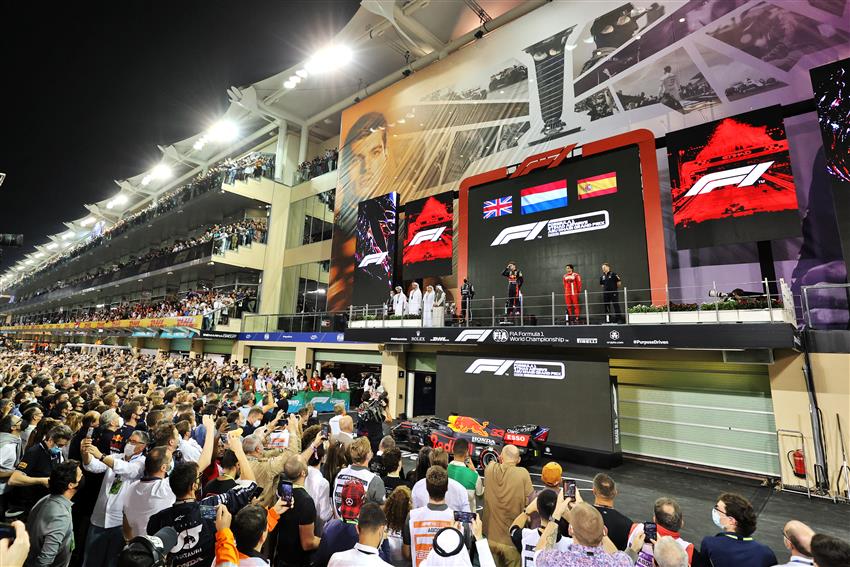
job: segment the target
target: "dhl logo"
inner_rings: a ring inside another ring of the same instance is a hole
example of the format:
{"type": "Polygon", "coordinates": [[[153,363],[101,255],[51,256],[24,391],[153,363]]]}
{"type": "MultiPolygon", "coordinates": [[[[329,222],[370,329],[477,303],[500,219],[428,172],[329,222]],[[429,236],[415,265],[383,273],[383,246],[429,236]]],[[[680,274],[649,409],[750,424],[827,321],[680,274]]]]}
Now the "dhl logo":
{"type": "Polygon", "coordinates": [[[463,416],[449,416],[449,427],[454,431],[460,433],[472,433],[472,434],[484,437],[490,436],[486,429],[489,421],[480,422],[474,418],[463,416]]]}

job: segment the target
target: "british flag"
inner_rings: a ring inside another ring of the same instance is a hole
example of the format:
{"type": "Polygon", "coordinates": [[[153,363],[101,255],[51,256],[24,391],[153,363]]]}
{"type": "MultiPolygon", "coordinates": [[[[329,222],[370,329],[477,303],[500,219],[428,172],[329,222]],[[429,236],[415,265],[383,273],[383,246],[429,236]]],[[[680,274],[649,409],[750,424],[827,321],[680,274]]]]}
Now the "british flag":
{"type": "Polygon", "coordinates": [[[483,203],[483,218],[486,219],[498,217],[505,215],[512,214],[512,196],[506,196],[508,197],[498,198],[494,200],[488,200],[483,203]]]}

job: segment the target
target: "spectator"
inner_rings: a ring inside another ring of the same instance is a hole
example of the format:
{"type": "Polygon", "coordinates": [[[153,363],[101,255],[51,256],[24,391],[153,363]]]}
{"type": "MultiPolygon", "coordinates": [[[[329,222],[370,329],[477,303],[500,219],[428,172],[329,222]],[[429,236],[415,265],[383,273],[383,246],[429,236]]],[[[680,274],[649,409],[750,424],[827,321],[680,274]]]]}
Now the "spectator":
{"type": "Polygon", "coordinates": [[[340,442],[344,447],[349,448],[354,439],[354,424],[353,419],[350,415],[346,414],[340,417],[339,424],[339,432],[331,437],[331,440],[340,442]]]}
{"type": "Polygon", "coordinates": [[[334,416],[330,418],[329,422],[330,432],[332,436],[338,435],[340,432],[340,421],[342,417],[346,414],[345,407],[345,403],[337,403],[334,407],[334,416]]]}
{"type": "Polygon", "coordinates": [[[418,451],[416,467],[406,475],[407,479],[411,486],[420,480],[425,479],[428,469],[431,465],[431,458],[432,448],[425,446],[418,451]]]}
{"type": "Polygon", "coordinates": [[[289,438],[289,445],[278,453],[273,453],[270,459],[263,452],[263,440],[255,435],[247,437],[242,441],[244,451],[247,457],[257,483],[262,489],[259,503],[264,506],[271,507],[277,499],[277,479],[284,471],[285,465],[293,458],[301,458],[305,463],[314,449],[309,445],[302,454],[298,455],[301,447],[301,441],[296,420],[290,419],[288,424],[289,438]]]}
{"type": "Polygon", "coordinates": [[[614,508],[614,501],[618,493],[614,480],[605,473],[598,473],[593,480],[594,507],[601,513],[606,528],[608,537],[612,540],[617,549],[625,551],[628,547],[628,536],[633,524],[632,520],[614,508]]]}
{"type": "Polygon", "coordinates": [[[356,528],[360,512],[365,502],[366,496],[365,489],[361,483],[354,480],[349,480],[342,489],[342,504],[340,518],[335,518],[327,523],[322,534],[322,541],[314,558],[316,567],[323,567],[327,566],[332,556],[337,553],[353,549],[358,540],[358,533],[356,528]]]}
{"type": "Polygon", "coordinates": [[[757,518],[750,502],[738,494],[724,493],[719,498],[712,511],[712,520],[723,531],[717,535],[704,538],[700,547],[700,551],[705,560],[715,567],[732,567],[744,565],[751,567],[768,567],[778,564],[775,555],[769,548],[750,537],[756,530],[757,518]]]}
{"type": "MultiPolygon", "coordinates": [[[[556,508],[558,497],[558,493],[550,489],[544,489],[537,496],[512,523],[509,533],[513,544],[520,554],[522,567],[533,566],[536,547],[556,508]],[[538,513],[541,521],[540,528],[528,528],[532,513],[538,513]]],[[[565,552],[572,543],[572,539],[568,537],[563,537],[558,529],[554,548],[565,552]]]]}
{"type": "Polygon", "coordinates": [[[148,435],[142,431],[135,431],[130,435],[122,456],[104,455],[92,444],[91,439],[85,439],[81,445],[81,450],[84,470],[94,474],[104,474],[103,478],[89,522],[88,533],[85,539],[84,563],[86,567],[115,567],[119,553],[124,546],[123,528],[122,530],[124,505],[131,483],[141,478],[144,471],[145,458],[144,453],[149,441],[148,435]]]}
{"type": "Polygon", "coordinates": [[[403,527],[402,542],[403,557],[409,561],[412,559],[412,567],[420,567],[429,554],[433,545],[434,535],[443,528],[452,526],[454,522],[454,514],[445,501],[449,479],[445,467],[433,466],[428,469],[425,477],[426,487],[429,497],[428,503],[422,507],[412,509],[408,515],[403,527]]]}
{"type": "Polygon", "coordinates": [[[356,529],[358,536],[358,541],[351,550],[334,553],[331,557],[328,567],[367,567],[371,566],[386,567],[392,567],[391,565],[379,557],[379,548],[382,544],[387,530],[387,518],[379,505],[372,503],[367,503],[362,506],[359,515],[356,529]]]}
{"type": "Polygon", "coordinates": [[[787,522],[783,530],[783,544],[790,553],[790,559],[788,563],[783,564],[777,567],[798,567],[812,564],[811,542],[815,533],[810,527],[803,523],[795,520],[787,522]]]}
{"type": "Polygon", "coordinates": [[[656,542],[653,547],[654,563],[659,567],[687,567],[690,563],[689,556],[683,547],[672,536],[661,536],[656,542]]]}
{"type": "Polygon", "coordinates": [[[215,523],[216,531],[216,565],[224,567],[268,567],[269,563],[261,553],[270,532],[275,529],[281,516],[290,509],[278,499],[274,506],[267,510],[260,505],[249,505],[241,509],[234,518],[225,506],[219,504],[215,523]]]}
{"type": "MultiPolygon", "coordinates": [[[[468,537],[459,530],[453,527],[441,529],[434,537],[434,544],[422,566],[423,567],[452,567],[467,566],[472,567],[471,554],[465,543],[468,537]]],[[[475,541],[476,550],[478,554],[478,566],[483,567],[495,567],[495,563],[491,554],[487,541],[483,536],[482,524],[480,518],[476,518],[470,527],[475,541]]]]}
{"type": "Polygon", "coordinates": [[[173,465],[173,458],[171,454],[165,447],[159,446],[150,450],[145,459],[144,478],[134,482],[128,489],[123,512],[124,539],[129,540],[135,537],[145,535],[149,518],[154,514],[173,505],[176,498],[167,480],[166,475],[173,465]]]}
{"type": "MultiPolygon", "coordinates": [[[[450,509],[457,511],[471,511],[469,499],[465,488],[458,482],[449,478],[446,498],[446,502],[450,509]]],[[[412,488],[413,508],[419,508],[425,506],[428,501],[428,495],[425,480],[419,480],[412,488]]],[[[447,470],[448,475],[448,455],[445,450],[441,448],[436,448],[431,453],[431,466],[439,466],[447,470]]]]}
{"type": "Polygon", "coordinates": [[[460,483],[467,492],[469,502],[470,510],[477,510],[477,498],[483,496],[483,484],[482,480],[474,466],[469,455],[469,442],[465,439],[461,438],[456,440],[452,450],[453,454],[453,459],[448,466],[448,477],[460,483]]]}
{"type": "Polygon", "coordinates": [[[177,543],[170,551],[169,556],[172,567],[187,567],[195,565],[212,565],[214,558],[215,538],[216,528],[214,519],[205,516],[202,510],[206,507],[213,508],[223,504],[232,515],[236,513],[248,504],[255,495],[257,485],[253,481],[252,473],[239,443],[233,442],[234,452],[239,463],[244,466],[244,474],[239,483],[226,491],[197,501],[194,496],[200,491],[200,470],[197,463],[188,462],[177,465],[168,480],[170,488],[177,498],[174,505],[158,512],[151,517],[147,524],[147,535],[153,535],[166,526],[173,527],[179,534],[177,543]]]}
{"type": "Polygon", "coordinates": [[[394,567],[410,567],[410,561],[404,557],[402,536],[408,515],[412,508],[412,498],[410,488],[406,486],[397,486],[388,496],[384,506],[387,519],[387,542],[388,546],[387,559],[394,567]]]}
{"type": "Polygon", "coordinates": [[[307,478],[305,482],[305,488],[315,504],[317,516],[316,529],[317,534],[321,533],[325,524],[333,518],[333,507],[330,495],[330,485],[321,472],[321,468],[325,455],[325,447],[320,435],[320,428],[312,427],[304,432],[304,441],[312,445],[318,436],[320,440],[310,455],[307,463],[308,467],[307,478]]]}
{"type": "Polygon", "coordinates": [[[293,484],[293,507],[282,514],[277,526],[277,549],[275,563],[277,567],[311,567],[313,551],[319,547],[321,539],[315,535],[316,510],[315,505],[312,499],[304,488],[304,482],[307,476],[307,466],[300,459],[289,459],[285,466],[285,475],[293,484]]]}
{"type": "Polygon", "coordinates": [[[135,401],[127,401],[121,407],[119,414],[123,420],[123,424],[120,428],[118,432],[122,440],[121,451],[124,451],[124,445],[133,433],[139,429],[139,424],[142,414],[141,408],[139,402],[135,401]]]}
{"type": "Polygon", "coordinates": [[[383,456],[383,462],[386,472],[382,479],[384,483],[387,496],[395,490],[399,486],[404,486],[411,488],[410,483],[402,477],[403,467],[401,451],[397,448],[393,448],[386,451],[383,456]]]}
{"type": "Polygon", "coordinates": [[[73,529],[71,513],[71,500],[81,485],[83,476],[78,462],[70,460],[56,465],[50,473],[48,484],[49,494],[41,498],[30,511],[27,525],[27,529],[33,544],[25,563],[25,567],[67,567],[70,563],[73,546],[73,529]]]}
{"type": "Polygon", "coordinates": [[[837,538],[824,534],[817,534],[812,537],[811,549],[815,567],[845,567],[850,564],[850,544],[837,538]]]}
{"type": "MultiPolygon", "coordinates": [[[[234,444],[234,449],[225,449],[219,463],[221,471],[217,477],[206,484],[203,488],[203,495],[205,498],[212,495],[223,495],[238,485],[236,480],[240,475],[241,470],[239,459],[234,451],[238,449],[243,455],[241,439],[234,444]]],[[[253,472],[251,471],[249,475],[253,481],[253,472]]],[[[250,468],[250,464],[246,463],[248,466],[246,470],[250,468]]]]}
{"type": "MultiPolygon", "coordinates": [[[[537,545],[538,554],[535,560],[535,567],[631,567],[634,562],[629,555],[615,549],[612,542],[605,535],[605,527],[601,513],[594,507],[580,501],[575,503],[571,510],[566,509],[573,504],[570,500],[563,500],[556,508],[537,545]],[[564,552],[555,548],[558,531],[558,524],[563,516],[569,523],[569,534],[573,542],[564,552]]],[[[636,541],[643,545],[643,537],[637,537],[636,541]]]]}
{"type": "Polygon", "coordinates": [[[8,413],[0,422],[0,518],[2,518],[6,508],[7,489],[7,482],[14,472],[23,454],[23,443],[21,436],[23,418],[8,413]]]}
{"type": "Polygon", "coordinates": [[[382,479],[367,468],[372,456],[371,447],[367,438],[361,437],[353,441],[348,449],[352,464],[342,469],[335,478],[333,498],[336,515],[340,518],[340,511],[342,504],[341,492],[343,487],[350,479],[362,483],[366,493],[367,501],[382,504],[386,496],[385,488],[382,479]]]}
{"type": "Polygon", "coordinates": [[[391,435],[388,435],[383,437],[379,443],[377,452],[373,457],[369,465],[370,470],[382,477],[384,477],[386,473],[383,461],[383,456],[386,451],[396,447],[395,441],[391,435]]]}
{"type": "Polygon", "coordinates": [[[502,448],[499,462],[490,463],[485,470],[485,483],[483,520],[484,530],[488,537],[490,548],[498,566],[513,566],[519,564],[519,553],[514,546],[509,534],[509,529],[512,522],[523,510],[534,491],[528,471],[518,466],[520,459],[519,451],[516,446],[507,445],[502,448]]]}
{"type": "MultiPolygon", "coordinates": [[[[652,520],[656,525],[657,533],[659,538],[668,536],[675,541],[685,550],[687,557],[687,565],[700,564],[699,557],[695,561],[694,556],[698,555],[693,544],[681,538],[680,532],[684,525],[684,519],[680,506],[674,498],[662,497],[655,500],[652,520]]],[[[628,546],[632,545],[634,539],[638,534],[643,533],[644,523],[635,523],[632,527],[628,537],[628,546]]],[[[647,541],[642,550],[649,557],[653,557],[653,549],[652,542],[647,541]]]]}
{"type": "MultiPolygon", "coordinates": [[[[337,390],[340,392],[345,392],[349,391],[349,383],[344,373],[341,373],[339,378],[337,381],[337,390]]],[[[344,410],[344,404],[343,407],[344,410]]]]}
{"type": "Polygon", "coordinates": [[[27,514],[39,499],[45,496],[48,492],[50,474],[63,460],[61,448],[68,444],[73,433],[67,427],[59,425],[50,429],[45,439],[29,448],[24,454],[19,463],[17,468],[9,478],[8,488],[13,488],[8,503],[7,518],[16,518],[25,519],[27,514]]]}
{"type": "Polygon", "coordinates": [[[179,436],[178,449],[182,455],[184,460],[193,462],[197,462],[202,452],[202,448],[196,440],[192,436],[192,429],[189,420],[181,420],[176,425],[177,431],[179,436]]]}

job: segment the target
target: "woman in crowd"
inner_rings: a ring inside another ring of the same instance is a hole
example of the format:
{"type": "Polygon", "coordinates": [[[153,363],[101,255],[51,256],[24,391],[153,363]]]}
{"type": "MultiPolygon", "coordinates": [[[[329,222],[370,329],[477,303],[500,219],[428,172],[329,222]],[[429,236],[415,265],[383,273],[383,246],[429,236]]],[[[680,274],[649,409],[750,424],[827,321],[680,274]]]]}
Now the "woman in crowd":
{"type": "Polygon", "coordinates": [[[403,542],[402,535],[406,521],[412,505],[412,497],[410,488],[403,486],[397,486],[387,498],[384,507],[387,520],[387,539],[389,546],[390,561],[394,567],[406,567],[410,566],[410,560],[404,558],[402,551],[403,542]]]}

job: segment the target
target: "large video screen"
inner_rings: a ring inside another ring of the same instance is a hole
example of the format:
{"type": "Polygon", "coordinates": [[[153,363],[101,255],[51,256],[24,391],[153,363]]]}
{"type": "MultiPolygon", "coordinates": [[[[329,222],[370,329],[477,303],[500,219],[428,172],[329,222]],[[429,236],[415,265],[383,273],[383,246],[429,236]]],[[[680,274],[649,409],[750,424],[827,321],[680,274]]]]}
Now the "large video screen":
{"type": "Polygon", "coordinates": [[[438,383],[436,397],[436,414],[443,418],[452,413],[473,417],[504,428],[531,423],[551,428],[549,443],[610,453],[619,450],[619,441],[616,436],[616,407],[615,390],[609,377],[609,368],[607,362],[585,361],[574,361],[537,356],[523,356],[524,360],[503,355],[483,354],[476,356],[464,356],[439,354],[437,358],[438,383]],[[550,402],[554,400],[571,400],[570,411],[565,412],[562,404],[550,402]]]}
{"type": "Polygon", "coordinates": [[[406,229],[402,255],[402,272],[404,280],[412,280],[432,276],[452,274],[453,230],[453,192],[447,192],[422,199],[405,203],[405,219],[406,229]]]}
{"type": "Polygon", "coordinates": [[[850,184],[850,58],[812,69],[811,75],[819,122],[822,135],[829,173],[839,180],[850,184]]]}
{"type": "MultiPolygon", "coordinates": [[[[476,300],[489,297],[505,298],[508,293],[506,279],[501,274],[509,262],[515,262],[525,278],[522,289],[525,314],[551,317],[551,295],[554,291],[562,319],[564,266],[570,263],[583,278],[584,287],[592,294],[600,291],[601,264],[606,261],[621,278],[632,299],[648,298],[649,278],[644,209],[638,147],[630,146],[601,154],[569,161],[557,168],[537,170],[527,175],[470,188],[468,199],[468,276],[476,289],[476,300]]],[[[591,314],[602,313],[601,297],[590,294],[591,314]]],[[[503,300],[496,300],[497,313],[502,312],[503,300]]]]}
{"type": "Polygon", "coordinates": [[[798,236],[801,231],[796,189],[792,173],[787,139],[779,105],[666,134],[674,218],[678,249],[687,249],[798,236]]]}
{"type": "Polygon", "coordinates": [[[354,304],[359,306],[366,305],[379,305],[386,301],[393,285],[397,224],[397,208],[398,194],[394,192],[358,203],[356,235],[354,286],[354,304]]]}

